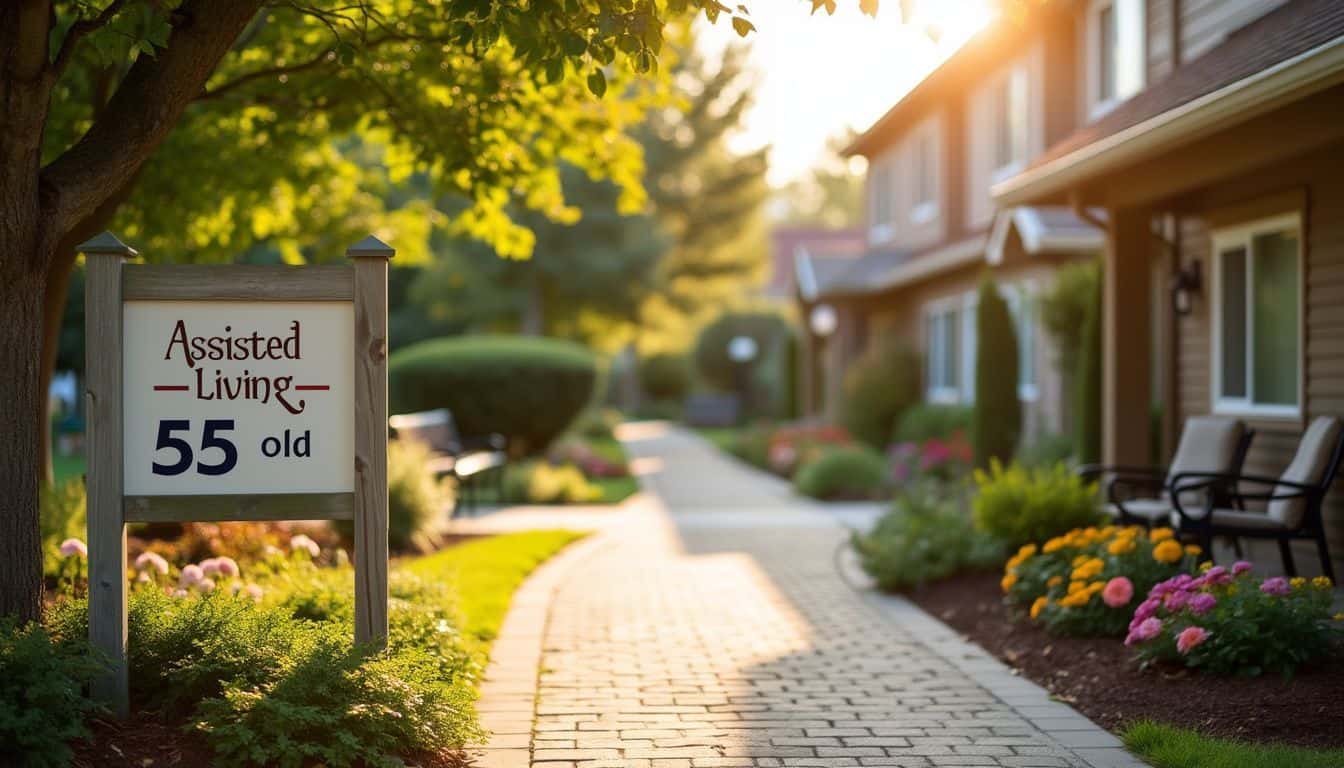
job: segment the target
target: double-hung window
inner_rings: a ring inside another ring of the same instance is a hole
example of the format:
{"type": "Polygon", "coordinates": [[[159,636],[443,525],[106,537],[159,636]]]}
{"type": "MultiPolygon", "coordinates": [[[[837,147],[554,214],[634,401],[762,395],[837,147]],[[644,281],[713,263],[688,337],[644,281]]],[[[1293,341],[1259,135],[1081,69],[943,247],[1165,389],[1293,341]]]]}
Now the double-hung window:
{"type": "Polygon", "coordinates": [[[991,86],[990,103],[992,114],[993,148],[993,169],[996,178],[1003,178],[1021,169],[1026,164],[1028,149],[1028,72],[1024,62],[1018,62],[991,86]]]}
{"type": "Polygon", "coordinates": [[[1092,0],[1087,21],[1087,82],[1089,118],[1095,119],[1143,88],[1146,77],[1145,40],[1146,33],[1144,0],[1092,0]]]}
{"type": "Polygon", "coordinates": [[[931,127],[926,127],[917,133],[914,139],[912,148],[913,184],[910,218],[915,223],[925,222],[935,217],[938,213],[937,190],[937,144],[935,130],[931,127]]]}
{"type": "Polygon", "coordinates": [[[1032,287],[1028,282],[1007,289],[1007,302],[1013,319],[1018,351],[1018,389],[1020,400],[1035,400],[1038,394],[1038,380],[1036,363],[1037,353],[1037,323],[1038,311],[1037,300],[1032,287]]]}
{"type": "Polygon", "coordinates": [[[935,403],[968,403],[974,400],[974,371],[976,350],[975,295],[971,293],[947,298],[929,304],[925,309],[925,400],[935,403]]]}
{"type": "Polygon", "coordinates": [[[1213,284],[1211,288],[1213,338],[1213,406],[1216,411],[1292,417],[1299,416],[1302,369],[1302,267],[1300,215],[1289,214],[1216,231],[1213,237],[1213,284]]]}
{"type": "Polygon", "coordinates": [[[880,158],[875,160],[870,170],[869,183],[870,240],[878,241],[889,239],[892,233],[895,205],[894,195],[895,189],[895,176],[894,165],[889,158],[880,158]]]}

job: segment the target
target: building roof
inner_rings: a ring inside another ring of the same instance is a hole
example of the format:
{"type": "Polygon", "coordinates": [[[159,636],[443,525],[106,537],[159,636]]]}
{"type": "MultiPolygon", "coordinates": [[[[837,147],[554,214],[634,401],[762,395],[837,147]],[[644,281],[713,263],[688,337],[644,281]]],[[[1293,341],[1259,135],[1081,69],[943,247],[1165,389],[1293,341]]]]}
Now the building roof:
{"type": "MultiPolygon", "coordinates": [[[[1336,65],[1339,44],[1344,38],[1344,4],[1335,0],[1292,0],[1239,29],[1197,59],[1184,63],[1164,78],[1048,149],[1020,174],[994,187],[995,200],[1002,204],[1029,202],[1048,194],[1039,180],[1125,141],[1133,140],[1173,119],[1232,96],[1291,67],[1310,62],[1319,63],[1321,54],[1333,53],[1328,71],[1309,74],[1338,76],[1344,69],[1344,59],[1336,65]],[[1026,190],[1034,184],[1037,193],[1026,190]]],[[[1247,118],[1274,105],[1268,95],[1254,94],[1239,112],[1210,115],[1228,122],[1247,118]]],[[[1173,131],[1173,144],[1181,138],[1191,142],[1199,137],[1189,128],[1173,131]]]]}
{"type": "MultiPolygon", "coordinates": [[[[995,265],[1003,262],[1005,249],[1010,233],[1016,232],[1026,253],[1032,255],[1051,253],[1070,253],[1098,251],[1104,247],[1105,233],[1101,228],[1080,216],[1071,209],[1063,206],[1020,206],[1013,208],[999,210],[992,225],[986,250],[988,264],[995,265]]],[[[1086,212],[1092,220],[1104,223],[1106,219],[1106,209],[1092,208],[1086,212]]]]}
{"type": "MultiPolygon", "coordinates": [[[[764,291],[769,296],[792,297],[796,286],[796,262],[800,249],[814,254],[816,258],[828,261],[836,260],[848,264],[866,251],[866,239],[861,229],[829,229],[817,227],[779,227],[771,232],[771,272],[764,291]]],[[[829,265],[821,268],[826,270],[829,265]]]]}
{"type": "Polygon", "coordinates": [[[985,254],[986,235],[979,234],[929,251],[915,252],[907,250],[873,250],[856,257],[836,258],[817,257],[805,250],[800,251],[796,260],[800,296],[808,302],[825,299],[876,294],[910,284],[947,270],[983,262],[985,254]]]}

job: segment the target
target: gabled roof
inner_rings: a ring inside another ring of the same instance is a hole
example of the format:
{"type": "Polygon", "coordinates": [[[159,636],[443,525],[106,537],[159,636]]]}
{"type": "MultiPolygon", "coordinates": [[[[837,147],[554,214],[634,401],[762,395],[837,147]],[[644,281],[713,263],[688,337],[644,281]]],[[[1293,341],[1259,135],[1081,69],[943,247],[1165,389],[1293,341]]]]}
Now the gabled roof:
{"type": "Polygon", "coordinates": [[[809,303],[821,299],[875,294],[910,284],[945,271],[984,262],[986,235],[978,234],[929,251],[915,252],[907,250],[874,250],[857,257],[841,258],[818,257],[801,249],[796,261],[800,297],[809,303]]]}
{"type": "MultiPolygon", "coordinates": [[[[1102,250],[1105,243],[1105,234],[1102,229],[1077,215],[1072,209],[1061,206],[1020,206],[1015,208],[1001,209],[996,213],[986,249],[986,261],[992,265],[1002,264],[1009,234],[1015,231],[1022,242],[1022,248],[1029,255],[1052,253],[1076,253],[1102,250]]],[[[1106,222],[1106,210],[1093,207],[1086,212],[1095,221],[1106,222]]]]}
{"type": "Polygon", "coordinates": [[[1311,86],[1317,90],[1344,80],[1344,4],[1334,0],[1292,0],[1239,29],[1202,56],[1175,69],[1168,77],[1146,89],[1048,149],[1020,174],[995,186],[994,195],[999,204],[1028,203],[1060,191],[1059,187],[1082,180],[1134,159],[1122,151],[1121,144],[1151,143],[1169,149],[1200,138],[1195,128],[1244,120],[1278,105],[1284,96],[1311,86]]]}
{"type": "MultiPolygon", "coordinates": [[[[816,227],[779,227],[771,232],[771,272],[765,291],[768,295],[782,297],[792,296],[796,286],[800,286],[797,260],[800,253],[806,252],[829,262],[835,260],[847,265],[863,255],[867,248],[866,238],[861,229],[832,229],[816,227]]],[[[823,266],[821,270],[827,270],[830,266],[823,266]]]]}

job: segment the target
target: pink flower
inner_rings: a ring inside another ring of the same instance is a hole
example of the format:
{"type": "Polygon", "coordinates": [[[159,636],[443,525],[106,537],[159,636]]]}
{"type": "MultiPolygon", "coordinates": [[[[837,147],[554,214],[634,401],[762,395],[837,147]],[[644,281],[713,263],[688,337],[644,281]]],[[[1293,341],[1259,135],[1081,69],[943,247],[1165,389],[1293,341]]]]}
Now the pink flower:
{"type": "Polygon", "coordinates": [[[1161,599],[1156,597],[1150,597],[1141,603],[1136,609],[1131,626],[1132,628],[1147,619],[1154,617],[1161,604],[1161,599]]]}
{"type": "Polygon", "coordinates": [[[1284,577],[1279,576],[1267,579],[1263,581],[1259,590],[1268,595],[1281,596],[1288,595],[1291,591],[1291,587],[1289,581],[1284,577]]]}
{"type": "Polygon", "coordinates": [[[189,587],[202,580],[205,576],[200,566],[194,564],[190,564],[182,568],[179,580],[180,586],[189,587]]]}
{"type": "Polygon", "coordinates": [[[1214,566],[1204,574],[1203,578],[1207,584],[1221,585],[1231,583],[1232,577],[1224,567],[1220,566],[1214,566]]]}
{"type": "Polygon", "coordinates": [[[1132,582],[1124,576],[1118,576],[1108,581],[1102,591],[1103,600],[1108,607],[1116,608],[1126,605],[1132,600],[1134,591],[1132,582]]]}
{"type": "Polygon", "coordinates": [[[216,584],[214,580],[208,577],[204,577],[195,583],[195,588],[202,592],[209,592],[215,590],[216,584]]]}
{"type": "Polygon", "coordinates": [[[320,553],[320,546],[310,538],[304,534],[298,534],[291,538],[289,543],[291,551],[305,551],[312,557],[318,557],[320,553]]]}
{"type": "Polygon", "coordinates": [[[185,589],[179,588],[172,593],[172,597],[180,599],[188,596],[188,591],[185,589]]]}
{"type": "Polygon", "coordinates": [[[1214,595],[1207,593],[1199,593],[1189,600],[1189,607],[1192,613],[1198,616],[1202,616],[1206,614],[1216,606],[1217,600],[1214,595]]]}
{"type": "Polygon", "coordinates": [[[1180,632],[1177,638],[1177,650],[1182,654],[1186,654],[1206,641],[1210,634],[1207,630],[1196,626],[1190,626],[1180,632]]]}
{"type": "Polygon", "coordinates": [[[1231,571],[1234,576],[1238,576],[1251,570],[1252,570],[1252,563],[1245,561],[1238,561],[1233,564],[1231,571]]]}
{"type": "Polygon", "coordinates": [[[249,584],[245,589],[246,594],[256,602],[260,602],[263,595],[263,591],[261,587],[255,584],[249,584]]]}
{"type": "Polygon", "coordinates": [[[157,571],[159,575],[166,575],[169,569],[169,565],[165,558],[153,552],[144,552],[136,558],[134,565],[136,569],[145,572],[150,570],[157,571]]]}
{"type": "Polygon", "coordinates": [[[76,538],[68,538],[59,545],[59,552],[64,557],[70,557],[77,556],[82,558],[87,557],[87,548],[84,542],[76,538]]]}
{"type": "Polygon", "coordinates": [[[1139,623],[1135,628],[1131,630],[1125,641],[1125,645],[1133,645],[1150,640],[1160,634],[1163,625],[1161,619],[1153,618],[1149,618],[1139,623]]]}
{"type": "Polygon", "coordinates": [[[1169,593],[1164,599],[1163,604],[1166,610],[1173,613],[1178,612],[1188,604],[1191,594],[1181,591],[1169,593]]]}
{"type": "Polygon", "coordinates": [[[240,573],[240,569],[235,559],[225,556],[215,558],[218,573],[225,577],[237,577],[240,573]]]}
{"type": "Polygon", "coordinates": [[[206,576],[212,576],[219,573],[219,569],[218,558],[207,558],[209,559],[202,560],[199,565],[203,574],[206,576]]]}

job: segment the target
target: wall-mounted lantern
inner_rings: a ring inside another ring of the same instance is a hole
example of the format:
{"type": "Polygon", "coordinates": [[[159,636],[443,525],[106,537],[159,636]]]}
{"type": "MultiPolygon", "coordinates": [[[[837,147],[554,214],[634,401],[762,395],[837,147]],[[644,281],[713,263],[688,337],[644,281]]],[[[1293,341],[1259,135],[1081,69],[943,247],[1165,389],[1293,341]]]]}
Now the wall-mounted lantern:
{"type": "Polygon", "coordinates": [[[1171,299],[1174,312],[1179,316],[1187,316],[1193,311],[1194,298],[1202,291],[1202,274],[1201,261],[1197,259],[1178,269],[1171,282],[1171,299]]]}

